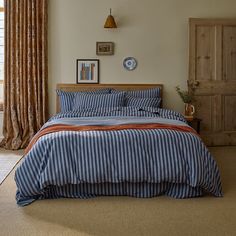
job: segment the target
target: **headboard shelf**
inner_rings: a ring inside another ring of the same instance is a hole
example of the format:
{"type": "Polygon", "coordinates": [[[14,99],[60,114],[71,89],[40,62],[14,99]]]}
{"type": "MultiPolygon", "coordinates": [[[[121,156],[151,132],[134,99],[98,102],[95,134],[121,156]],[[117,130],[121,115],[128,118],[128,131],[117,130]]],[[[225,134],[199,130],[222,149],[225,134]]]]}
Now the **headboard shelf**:
{"type": "MultiPolygon", "coordinates": [[[[161,92],[160,93],[161,98],[162,100],[163,89],[163,85],[161,84],[57,84],[57,89],[60,90],[70,92],[78,92],[87,91],[105,88],[112,88],[118,90],[141,90],[159,87],[161,92]]],[[[56,108],[58,113],[60,111],[60,107],[59,98],[57,95],[56,108]]]]}

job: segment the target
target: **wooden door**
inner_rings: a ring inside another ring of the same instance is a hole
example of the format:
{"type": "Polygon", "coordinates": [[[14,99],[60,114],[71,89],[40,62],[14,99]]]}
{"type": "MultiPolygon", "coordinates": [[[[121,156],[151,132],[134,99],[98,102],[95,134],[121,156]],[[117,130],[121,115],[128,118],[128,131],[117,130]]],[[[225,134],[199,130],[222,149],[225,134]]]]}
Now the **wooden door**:
{"type": "Polygon", "coordinates": [[[206,144],[211,146],[228,145],[236,145],[236,19],[190,19],[189,23],[190,27],[190,32],[189,43],[190,47],[189,54],[189,72],[188,89],[194,93],[196,110],[196,116],[202,119],[201,132],[201,137],[206,144]]]}

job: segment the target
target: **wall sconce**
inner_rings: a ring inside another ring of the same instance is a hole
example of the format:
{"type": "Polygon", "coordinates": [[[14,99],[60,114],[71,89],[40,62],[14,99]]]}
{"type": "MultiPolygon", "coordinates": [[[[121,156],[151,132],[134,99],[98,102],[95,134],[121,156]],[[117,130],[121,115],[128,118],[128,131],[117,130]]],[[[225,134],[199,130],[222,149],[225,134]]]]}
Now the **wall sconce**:
{"type": "Polygon", "coordinates": [[[111,8],[110,10],[110,15],[108,16],[104,25],[104,28],[117,28],[117,25],[114,18],[111,14],[111,8]]]}

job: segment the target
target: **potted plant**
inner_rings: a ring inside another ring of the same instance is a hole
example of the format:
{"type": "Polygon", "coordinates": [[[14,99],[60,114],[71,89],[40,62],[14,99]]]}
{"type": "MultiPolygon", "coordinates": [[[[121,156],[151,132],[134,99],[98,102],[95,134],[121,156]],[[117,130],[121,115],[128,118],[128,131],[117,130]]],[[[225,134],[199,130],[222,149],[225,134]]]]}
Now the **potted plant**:
{"type": "Polygon", "coordinates": [[[190,103],[192,103],[194,99],[193,100],[193,95],[188,91],[181,90],[179,86],[176,86],[176,90],[179,95],[181,98],[185,105],[184,116],[188,118],[193,118],[193,114],[195,113],[195,107],[190,103]]]}

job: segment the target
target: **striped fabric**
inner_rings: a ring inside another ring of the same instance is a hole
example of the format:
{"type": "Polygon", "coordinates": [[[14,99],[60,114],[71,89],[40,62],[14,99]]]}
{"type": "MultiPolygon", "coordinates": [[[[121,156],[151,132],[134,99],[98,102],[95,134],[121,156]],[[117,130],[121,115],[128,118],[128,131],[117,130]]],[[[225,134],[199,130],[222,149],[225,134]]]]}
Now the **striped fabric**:
{"type": "Polygon", "coordinates": [[[184,116],[179,113],[178,112],[166,109],[162,109],[150,107],[141,108],[133,107],[110,107],[105,109],[103,108],[92,108],[80,109],[68,112],[63,112],[59,113],[52,117],[49,121],[56,120],[62,118],[66,118],[87,117],[98,117],[113,116],[122,117],[126,116],[133,117],[160,117],[168,119],[177,120],[184,122],[186,122],[184,116]]]}
{"type": "Polygon", "coordinates": [[[102,183],[92,184],[88,183],[74,184],[68,184],[61,186],[53,185],[48,188],[44,190],[43,195],[39,195],[36,197],[27,197],[22,199],[19,192],[17,192],[16,199],[21,199],[17,202],[19,206],[25,206],[31,203],[36,200],[48,199],[67,198],[76,198],[85,199],[100,196],[127,196],[141,198],[149,198],[154,197],[165,194],[167,196],[180,199],[183,198],[199,197],[203,195],[202,187],[192,187],[188,184],[170,183],[165,182],[159,183],[134,183],[130,182],[110,183],[102,183]]]}
{"type": "Polygon", "coordinates": [[[96,90],[81,92],[68,92],[60,90],[56,90],[58,96],[59,96],[61,112],[65,112],[70,111],[72,110],[74,105],[74,101],[75,95],[79,93],[80,94],[106,94],[110,93],[110,89],[109,88],[105,88],[105,89],[96,90]]]}
{"type": "Polygon", "coordinates": [[[141,108],[150,107],[154,107],[158,108],[160,106],[161,100],[160,98],[144,98],[128,96],[126,98],[126,106],[137,107],[141,108]]]}
{"type": "Polygon", "coordinates": [[[60,106],[60,108],[62,112],[66,112],[72,110],[74,102],[74,97],[75,93],[73,92],[67,92],[60,90],[55,91],[57,92],[57,96],[59,96],[60,106]]]}
{"type": "MultiPolygon", "coordinates": [[[[137,90],[125,91],[128,97],[129,96],[144,98],[147,98],[160,97],[160,88],[150,88],[152,89],[141,90],[137,90]]],[[[110,93],[116,93],[120,92],[119,90],[111,89],[110,93]]]]}
{"type": "MultiPolygon", "coordinates": [[[[137,197],[151,197],[164,194],[176,198],[183,198],[201,196],[205,191],[217,196],[222,196],[219,171],[216,162],[198,136],[190,133],[162,129],[140,130],[101,131],[85,131],[81,132],[69,131],[63,131],[48,134],[40,138],[25,158],[23,163],[16,169],[15,178],[17,189],[16,202],[22,206],[29,204],[35,200],[39,199],[64,197],[87,198],[102,195],[125,195],[137,197]]],[[[160,114],[140,111],[144,117],[150,117],[150,114],[156,115],[157,119],[163,114],[172,113],[167,110],[162,113],[161,109],[157,109],[160,114]]],[[[71,116],[67,113],[66,117],[72,117],[88,114],[89,110],[72,112],[71,116]]],[[[122,114],[127,117],[134,112],[134,108],[122,108],[122,114]]],[[[103,114],[109,114],[112,109],[104,109],[103,114]]],[[[50,120],[59,120],[62,113],[50,120]]],[[[172,116],[177,119],[177,113],[172,116]]]]}
{"type": "Polygon", "coordinates": [[[115,94],[98,94],[100,95],[94,94],[85,94],[77,93],[75,96],[73,110],[77,110],[83,108],[98,108],[115,107],[119,107],[124,106],[125,98],[125,93],[123,92],[115,94]]]}

